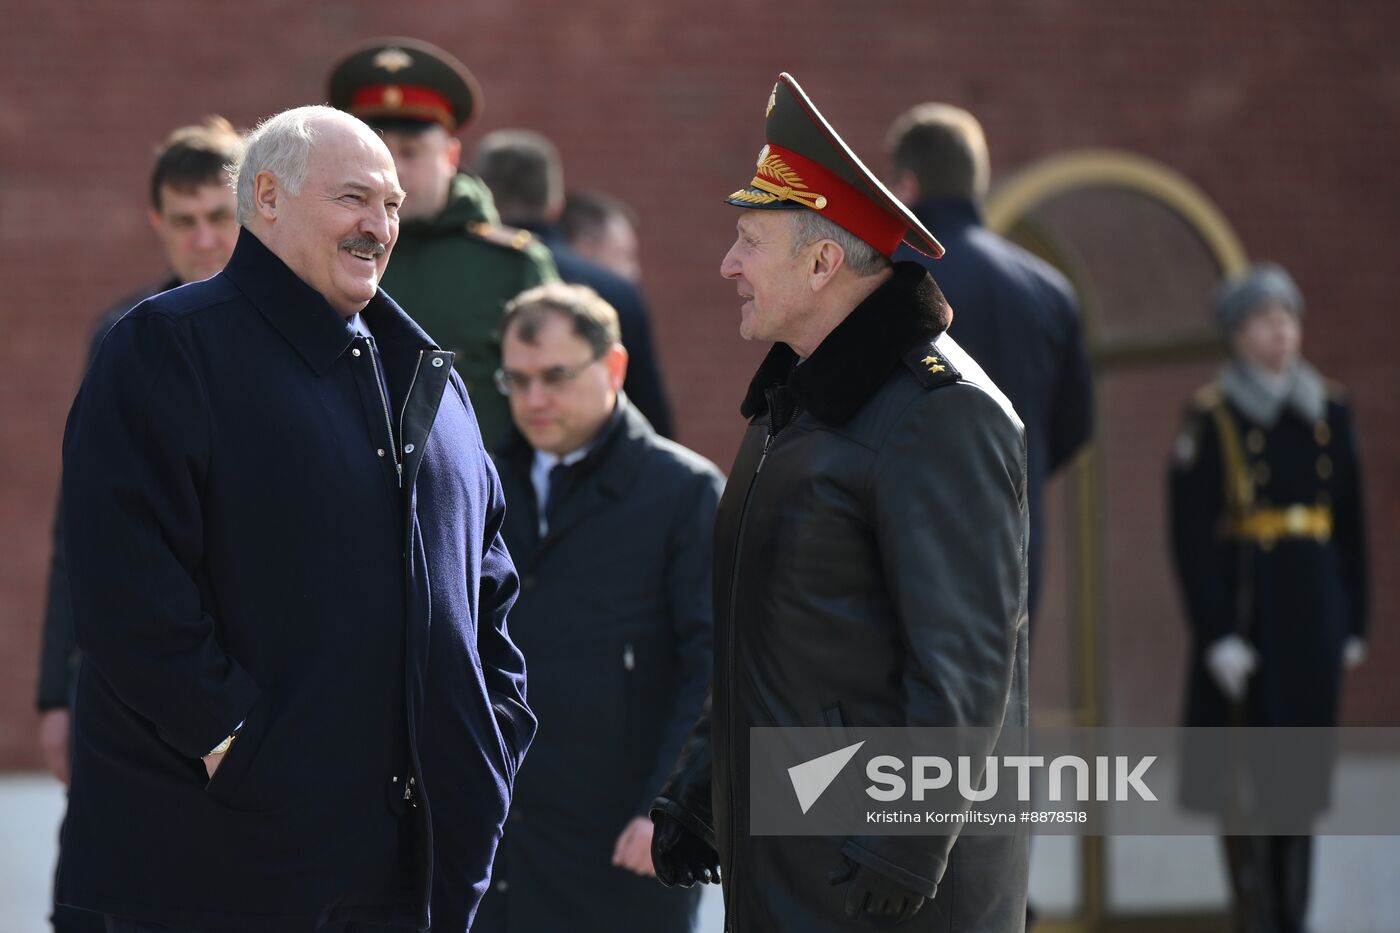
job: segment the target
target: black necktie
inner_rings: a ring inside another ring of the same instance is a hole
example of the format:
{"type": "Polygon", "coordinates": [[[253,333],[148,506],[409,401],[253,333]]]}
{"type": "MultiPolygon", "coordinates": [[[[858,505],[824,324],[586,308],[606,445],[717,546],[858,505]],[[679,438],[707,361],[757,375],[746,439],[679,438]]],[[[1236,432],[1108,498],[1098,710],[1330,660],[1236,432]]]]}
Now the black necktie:
{"type": "Polygon", "coordinates": [[[566,492],[565,487],[572,472],[572,466],[560,462],[551,468],[544,507],[545,522],[547,527],[554,527],[561,504],[566,492]]]}

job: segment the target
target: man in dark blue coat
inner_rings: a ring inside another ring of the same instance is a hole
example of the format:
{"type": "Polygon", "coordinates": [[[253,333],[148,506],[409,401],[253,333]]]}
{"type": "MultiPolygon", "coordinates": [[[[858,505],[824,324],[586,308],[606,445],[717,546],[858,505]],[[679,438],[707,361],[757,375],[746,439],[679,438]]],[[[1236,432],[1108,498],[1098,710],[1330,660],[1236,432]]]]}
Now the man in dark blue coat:
{"type": "Polygon", "coordinates": [[[466,930],[486,884],[516,771],[535,727],[525,700],[524,661],[505,631],[518,583],[500,534],[504,502],[450,354],[439,350],[377,285],[397,236],[401,192],[390,154],[378,137],[353,117],[319,106],[280,113],[255,130],[237,175],[240,239],[223,273],[149,299],[121,320],[103,342],[69,418],[64,451],[65,530],[75,629],[84,656],[77,693],[72,791],[57,890],[59,902],[107,915],[109,930],[241,931],[466,930]]]}
{"type": "Polygon", "coordinates": [[[1029,460],[1028,488],[1030,520],[1029,607],[1032,620],[1037,606],[1043,536],[1042,499],[1045,482],[1074,456],[1091,437],[1093,422],[1092,378],[1081,334],[1075,296],[1068,282],[1053,267],[983,227],[980,208],[989,184],[989,159],[982,127],[970,113],[947,105],[929,103],[910,109],[891,126],[887,146],[895,177],[891,189],[946,246],[946,255],[936,263],[906,246],[895,258],[921,262],[933,273],[955,315],[949,331],[1011,401],[1025,427],[1029,460]]]}
{"type": "Polygon", "coordinates": [[[665,889],[653,879],[649,809],[702,706],[711,671],[711,540],[723,478],[711,462],[657,435],[620,390],[628,363],[614,310],[586,287],[552,284],[527,291],[508,307],[503,326],[503,364],[499,376],[519,434],[497,458],[509,510],[503,533],[521,573],[523,591],[512,615],[512,632],[531,662],[531,703],[543,724],[521,777],[493,879],[474,928],[482,933],[554,931],[679,933],[693,929],[699,892],[665,889]]]}
{"type": "Polygon", "coordinates": [[[563,166],[556,146],[541,134],[527,130],[509,129],[492,132],[482,139],[473,157],[473,169],[491,189],[503,221],[534,233],[550,251],[562,281],[590,287],[615,309],[628,359],[624,389],[629,400],[663,438],[674,437],[671,409],[651,332],[650,313],[640,287],[578,253],[565,241],[559,222],[565,203],[563,166]]]}

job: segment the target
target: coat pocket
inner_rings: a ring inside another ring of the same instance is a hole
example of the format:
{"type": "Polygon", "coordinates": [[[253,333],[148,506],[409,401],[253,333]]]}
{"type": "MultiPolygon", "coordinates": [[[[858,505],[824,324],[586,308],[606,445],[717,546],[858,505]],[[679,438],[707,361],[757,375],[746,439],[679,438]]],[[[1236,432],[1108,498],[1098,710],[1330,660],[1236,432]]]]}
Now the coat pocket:
{"type": "Polygon", "coordinates": [[[265,700],[261,697],[249,711],[238,733],[213,776],[209,778],[205,786],[205,792],[219,803],[236,808],[239,797],[238,791],[245,781],[263,738],[262,708],[265,700]]]}

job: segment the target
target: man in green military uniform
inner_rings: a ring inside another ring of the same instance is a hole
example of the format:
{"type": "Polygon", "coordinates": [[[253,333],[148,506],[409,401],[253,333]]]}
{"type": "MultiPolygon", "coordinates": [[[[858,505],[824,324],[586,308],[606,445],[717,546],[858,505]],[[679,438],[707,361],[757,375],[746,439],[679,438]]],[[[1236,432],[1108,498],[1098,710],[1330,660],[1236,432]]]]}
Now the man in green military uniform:
{"type": "Polygon", "coordinates": [[[505,303],[526,288],[558,279],[548,250],[528,232],[502,226],[489,191],[480,180],[458,169],[462,141],[455,136],[481,111],[482,97],[474,77],[453,55],[424,42],[403,38],[384,38],[371,41],[345,57],[330,73],[328,92],[332,105],[359,117],[381,132],[395,160],[400,182],[408,195],[402,210],[399,241],[381,285],[441,347],[456,353],[456,368],[467,384],[485,445],[491,449],[502,439],[510,420],[505,400],[493,389],[492,374],[499,364],[500,320],[505,303]]]}

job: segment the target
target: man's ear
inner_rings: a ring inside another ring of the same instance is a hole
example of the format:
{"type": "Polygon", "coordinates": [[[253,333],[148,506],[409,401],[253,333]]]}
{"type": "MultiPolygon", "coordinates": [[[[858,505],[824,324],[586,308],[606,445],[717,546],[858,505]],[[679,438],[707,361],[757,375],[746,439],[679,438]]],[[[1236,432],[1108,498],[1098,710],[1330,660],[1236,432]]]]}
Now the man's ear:
{"type": "Polygon", "coordinates": [[[608,372],[610,389],[615,392],[620,391],[625,380],[628,362],[628,353],[622,345],[618,343],[609,348],[605,353],[602,359],[608,372]]]}
{"type": "Polygon", "coordinates": [[[444,155],[449,167],[454,174],[459,171],[462,145],[461,140],[454,136],[449,136],[446,144],[444,148],[444,155]]]}
{"type": "Polygon", "coordinates": [[[257,214],[267,221],[275,220],[282,193],[276,177],[270,171],[259,171],[255,177],[254,182],[254,207],[257,214]]]}
{"type": "Polygon", "coordinates": [[[163,218],[160,212],[153,208],[148,209],[148,220],[151,227],[158,237],[161,235],[165,226],[163,218]]]}
{"type": "Polygon", "coordinates": [[[825,239],[817,242],[812,254],[809,272],[809,285],[814,293],[825,287],[845,265],[844,249],[833,240],[825,239]]]}

